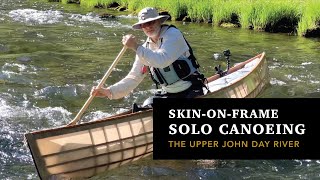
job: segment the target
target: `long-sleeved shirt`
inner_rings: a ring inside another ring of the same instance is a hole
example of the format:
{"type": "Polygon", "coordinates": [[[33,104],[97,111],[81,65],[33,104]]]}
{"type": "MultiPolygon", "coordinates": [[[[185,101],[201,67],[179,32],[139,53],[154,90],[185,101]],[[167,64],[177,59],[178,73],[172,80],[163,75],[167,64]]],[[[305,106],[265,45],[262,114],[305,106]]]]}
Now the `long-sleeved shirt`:
{"type": "MultiPolygon", "coordinates": [[[[132,68],[126,77],[109,87],[112,95],[112,99],[118,99],[123,97],[127,95],[134,89],[138,86],[147,74],[142,71],[143,67],[146,66],[158,68],[164,68],[172,64],[176,60],[180,57],[190,57],[189,48],[182,34],[178,29],[174,28],[168,28],[168,26],[163,26],[161,29],[159,39],[157,42],[153,42],[149,36],[146,41],[143,45],[138,47],[136,53],[135,61],[132,68]]],[[[189,81],[180,80],[170,85],[162,86],[163,91],[170,93],[175,93],[183,91],[189,88],[193,84],[189,81]]]]}

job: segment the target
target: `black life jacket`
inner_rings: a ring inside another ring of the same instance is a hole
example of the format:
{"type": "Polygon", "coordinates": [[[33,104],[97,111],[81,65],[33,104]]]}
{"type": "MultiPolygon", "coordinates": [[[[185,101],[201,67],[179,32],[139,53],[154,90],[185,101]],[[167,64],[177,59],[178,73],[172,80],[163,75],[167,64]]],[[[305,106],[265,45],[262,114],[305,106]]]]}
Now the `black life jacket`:
{"type": "MultiPolygon", "coordinates": [[[[200,66],[197,61],[193,53],[193,51],[191,47],[187,41],[184,36],[183,36],[189,48],[189,52],[190,56],[187,58],[179,58],[176,60],[170,65],[164,68],[159,68],[149,67],[151,77],[153,81],[154,81],[158,89],[158,85],[163,85],[165,86],[170,85],[180,80],[187,80],[188,77],[196,72],[198,72],[200,66]]],[[[161,26],[168,26],[167,30],[170,28],[176,28],[175,26],[171,25],[165,25],[161,26]]],[[[148,45],[147,43],[147,48],[149,48],[148,45]]]]}

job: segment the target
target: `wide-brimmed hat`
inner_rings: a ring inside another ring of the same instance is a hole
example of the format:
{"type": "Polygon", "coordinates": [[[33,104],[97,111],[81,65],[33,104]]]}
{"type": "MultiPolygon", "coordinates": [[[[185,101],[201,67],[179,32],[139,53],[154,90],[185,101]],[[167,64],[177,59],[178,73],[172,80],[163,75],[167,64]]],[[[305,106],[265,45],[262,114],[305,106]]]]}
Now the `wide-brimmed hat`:
{"type": "Polygon", "coordinates": [[[156,9],[151,7],[146,7],[139,12],[138,17],[139,22],[138,22],[133,25],[132,26],[133,29],[141,29],[141,27],[140,25],[145,23],[159,19],[161,20],[161,24],[169,18],[169,16],[167,15],[159,15],[156,9]]]}

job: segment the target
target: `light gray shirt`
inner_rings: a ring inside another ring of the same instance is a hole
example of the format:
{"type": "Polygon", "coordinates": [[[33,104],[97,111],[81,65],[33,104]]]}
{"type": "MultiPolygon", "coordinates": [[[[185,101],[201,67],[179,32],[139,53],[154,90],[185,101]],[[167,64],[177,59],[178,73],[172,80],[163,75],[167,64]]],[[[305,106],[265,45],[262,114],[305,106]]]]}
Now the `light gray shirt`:
{"type": "MultiPolygon", "coordinates": [[[[112,99],[118,99],[128,95],[131,91],[137,87],[148,73],[142,71],[144,66],[149,66],[157,68],[164,68],[168,66],[180,57],[190,57],[189,48],[182,34],[178,29],[174,28],[169,28],[165,26],[161,28],[159,40],[157,42],[153,42],[149,37],[146,41],[142,46],[138,46],[137,50],[134,64],[127,76],[115,84],[109,87],[112,95],[112,99]]],[[[189,88],[193,84],[190,82],[181,80],[177,82],[166,86],[162,86],[163,91],[171,93],[175,93],[183,91],[189,88]]]]}

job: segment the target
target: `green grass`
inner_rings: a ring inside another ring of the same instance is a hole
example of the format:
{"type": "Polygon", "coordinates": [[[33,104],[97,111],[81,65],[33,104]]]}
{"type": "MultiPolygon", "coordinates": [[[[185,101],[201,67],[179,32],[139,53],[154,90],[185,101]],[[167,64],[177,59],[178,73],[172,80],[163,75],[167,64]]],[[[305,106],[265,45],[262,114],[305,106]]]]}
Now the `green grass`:
{"type": "MultiPolygon", "coordinates": [[[[291,24],[294,31],[297,31],[299,35],[303,35],[308,30],[316,29],[319,25],[320,19],[320,0],[161,0],[163,1],[155,0],[80,0],[82,6],[94,6],[98,4],[107,5],[116,2],[123,6],[127,7],[128,11],[137,14],[143,7],[155,7],[161,11],[168,11],[174,21],[182,15],[187,15],[192,21],[205,22],[212,20],[214,25],[220,25],[223,23],[236,23],[240,24],[242,28],[253,28],[257,30],[264,30],[267,28],[273,28],[279,25],[279,22],[291,24]]],[[[69,0],[62,0],[63,3],[69,0]]]]}
{"type": "Polygon", "coordinates": [[[302,16],[299,22],[298,27],[298,31],[299,35],[303,35],[309,29],[311,30],[317,28],[318,25],[319,27],[320,21],[320,1],[318,0],[308,0],[304,5],[302,8],[302,16]]]}

